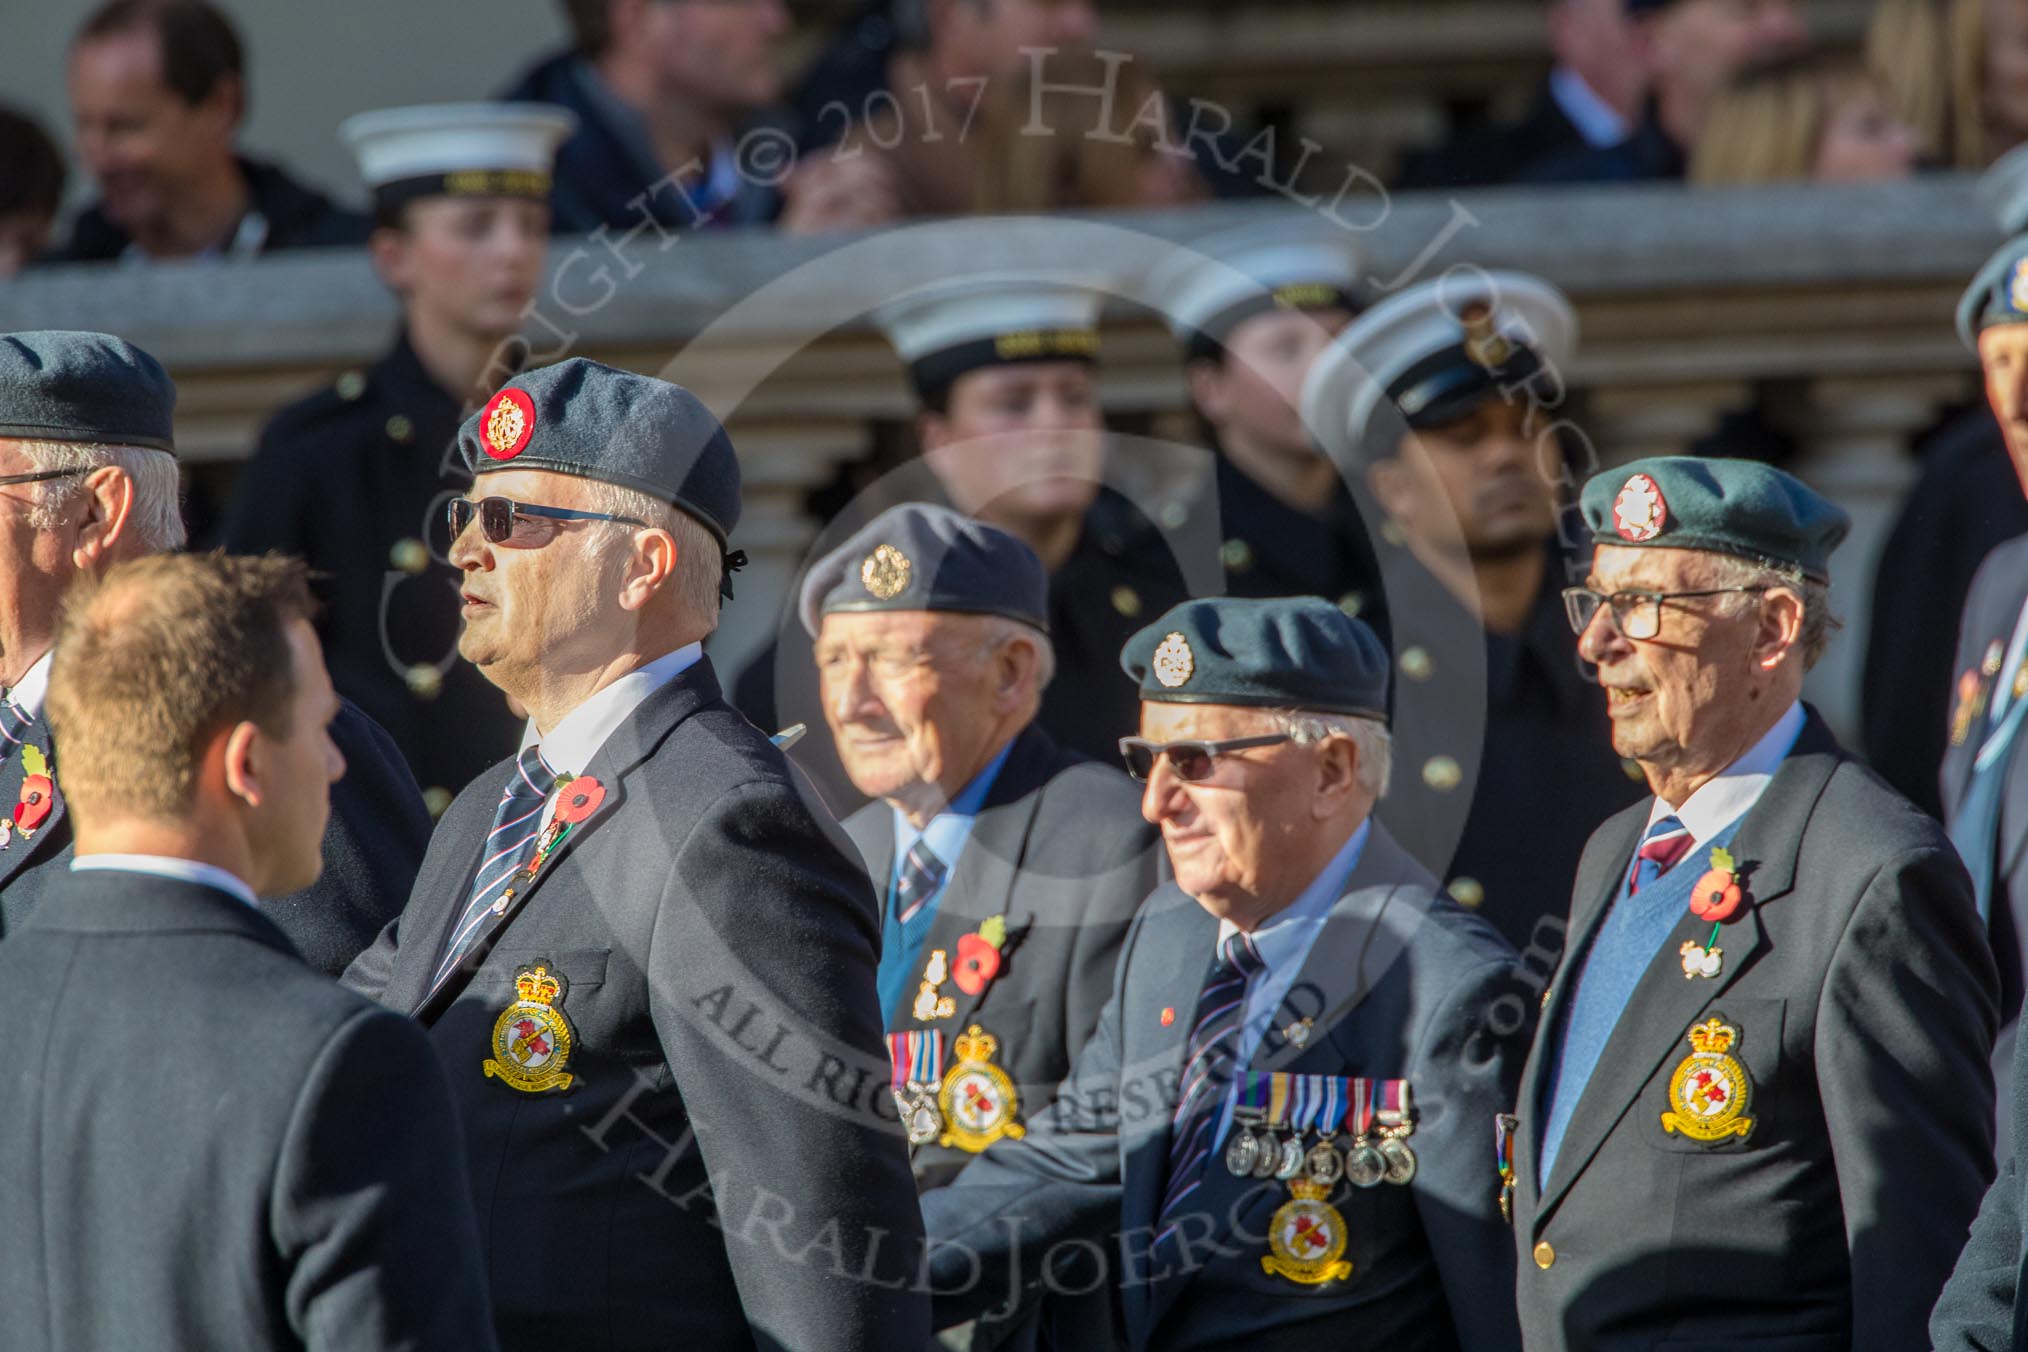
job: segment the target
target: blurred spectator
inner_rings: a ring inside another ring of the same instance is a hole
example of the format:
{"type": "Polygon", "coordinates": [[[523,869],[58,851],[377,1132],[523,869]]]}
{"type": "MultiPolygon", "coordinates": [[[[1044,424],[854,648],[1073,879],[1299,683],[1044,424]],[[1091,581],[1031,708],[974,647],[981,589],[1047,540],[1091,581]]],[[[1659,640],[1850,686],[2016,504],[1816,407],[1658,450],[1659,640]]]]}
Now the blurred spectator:
{"type": "Polygon", "coordinates": [[[1606,148],[1588,148],[1554,156],[1520,177],[1539,182],[1622,181],[1682,178],[1689,149],[1696,143],[1714,101],[1739,73],[1752,66],[1801,49],[1808,37],[1795,0],[1624,0],[1631,19],[1638,65],[1650,89],[1643,117],[1624,141],[1606,148]]]}
{"type": "Polygon", "coordinates": [[[445,502],[469,489],[471,475],[453,449],[459,426],[520,364],[514,337],[542,276],[549,228],[547,202],[554,150],[572,128],[568,115],[548,107],[485,103],[378,110],[357,115],[340,128],[375,199],[372,263],[401,303],[402,327],[382,359],[279,411],[263,429],[224,530],[224,545],[236,553],[282,552],[300,556],[316,571],[324,606],[318,624],[333,682],[388,730],[407,758],[435,813],[473,777],[514,750],[521,724],[497,689],[457,656],[460,595],[449,563],[445,502]]]}
{"type": "Polygon", "coordinates": [[[1549,45],[1555,64],[1520,121],[1471,128],[1453,136],[1446,144],[1409,157],[1400,182],[1404,188],[1460,187],[1507,182],[1546,158],[1587,147],[1604,148],[1624,140],[1641,114],[1646,96],[1645,74],[1634,42],[1634,26],[1624,0],[1552,0],[1545,11],[1549,45]]]}
{"type": "Polygon", "coordinates": [[[1884,73],[1896,111],[1922,135],[1926,147],[1943,165],[1981,170],[2011,148],[2028,140],[2028,0],[1878,0],[1867,36],[1866,52],[1874,67],[1884,73]]]}
{"type": "Polygon", "coordinates": [[[236,154],[234,144],[248,104],[241,40],[224,14],[203,0],[112,0],[86,20],[69,53],[69,88],[79,157],[101,191],[101,200],[81,213],[57,258],[66,261],[248,256],[296,247],[360,243],[367,233],[364,220],[290,177],[281,168],[236,154]]]}
{"type": "Polygon", "coordinates": [[[1915,172],[1919,149],[1917,133],[1894,112],[1883,80],[1855,56],[1821,51],[1785,59],[1750,71],[1717,98],[1690,158],[1689,181],[1710,187],[1796,181],[1851,182],[1903,179],[1915,172]]]}
{"type": "Polygon", "coordinates": [[[60,153],[44,129],[30,117],[0,105],[0,280],[8,277],[42,252],[50,235],[63,195],[66,172],[60,153]]]}
{"type": "Polygon", "coordinates": [[[784,0],[743,0],[739,3],[670,3],[666,0],[564,0],[575,46],[542,60],[501,96],[563,107],[577,116],[578,129],[558,153],[552,202],[556,231],[583,234],[608,225],[616,234],[639,228],[690,229],[780,221],[787,229],[808,230],[864,223],[866,217],[891,215],[871,166],[816,164],[785,174],[791,139],[759,120],[781,94],[777,49],[791,22],[784,0]]]}

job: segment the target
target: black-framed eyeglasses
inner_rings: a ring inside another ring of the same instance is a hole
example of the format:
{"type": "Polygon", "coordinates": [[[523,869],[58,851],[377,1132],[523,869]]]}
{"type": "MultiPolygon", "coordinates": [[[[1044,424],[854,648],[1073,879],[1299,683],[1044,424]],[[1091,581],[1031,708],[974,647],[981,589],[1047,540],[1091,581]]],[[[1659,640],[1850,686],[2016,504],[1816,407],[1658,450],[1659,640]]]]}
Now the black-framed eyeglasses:
{"type": "Polygon", "coordinates": [[[503,497],[493,496],[475,501],[461,496],[447,501],[446,510],[452,537],[457,540],[476,517],[484,537],[490,544],[505,544],[512,538],[519,517],[532,517],[557,520],[594,520],[641,526],[647,523],[626,516],[524,503],[503,497]]]}
{"type": "Polygon", "coordinates": [[[1217,757],[1234,751],[1275,745],[1294,740],[1291,734],[1279,733],[1215,741],[1189,740],[1160,743],[1136,737],[1121,737],[1118,743],[1128,773],[1137,781],[1146,781],[1153,772],[1156,761],[1166,755],[1177,778],[1184,782],[1200,782],[1212,775],[1217,757]]]}
{"type": "Polygon", "coordinates": [[[55,469],[0,476],[0,486],[7,486],[47,481],[61,478],[74,477],[89,472],[83,469],[55,469]]]}
{"type": "Polygon", "coordinates": [[[1622,590],[1605,595],[1584,587],[1566,587],[1561,593],[1568,621],[1574,632],[1582,635],[1602,606],[1610,610],[1613,623],[1626,638],[1634,640],[1652,640],[1660,633],[1663,602],[1733,594],[1759,594],[1771,589],[1763,584],[1711,589],[1666,592],[1650,590],[1622,590]]]}

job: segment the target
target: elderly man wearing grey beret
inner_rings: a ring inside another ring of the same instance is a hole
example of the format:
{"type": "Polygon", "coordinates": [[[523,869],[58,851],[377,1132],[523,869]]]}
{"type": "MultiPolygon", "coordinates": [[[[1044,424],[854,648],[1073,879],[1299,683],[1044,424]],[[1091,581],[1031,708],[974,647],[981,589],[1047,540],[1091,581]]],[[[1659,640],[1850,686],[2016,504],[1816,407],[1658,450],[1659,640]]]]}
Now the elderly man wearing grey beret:
{"type": "Polygon", "coordinates": [[[448,504],[464,603],[460,652],[532,715],[525,747],[460,793],[441,819],[406,912],[348,972],[348,983],[424,1023],[449,1073],[462,1120],[504,1348],[652,1347],[913,1348],[927,1341],[925,1301],[908,1286],[922,1225],[891,1097],[875,985],[879,924],[863,872],[770,739],[726,704],[703,647],[741,557],[727,541],[740,516],[740,470],[725,431],[693,394],[665,382],[574,358],[509,381],[459,432],[475,495],[448,504]]]}
{"type": "Polygon", "coordinates": [[[1494,1124],[1509,1103],[1528,1009],[1500,1034],[1495,1007],[1517,1000],[1513,950],[1484,922],[1455,904],[1372,816],[1388,782],[1387,656],[1371,630],[1322,598],[1186,601],[1128,640],[1120,658],[1141,697],[1140,734],[1120,742],[1129,771],[1144,781],[1142,815],[1159,825],[1175,878],[1147,899],[1124,944],[1110,1000],[1051,1107],[1032,1121],[1024,1138],[974,1159],[952,1185],[925,1195],[939,1323],[957,1322],[1011,1291],[1059,1281],[1071,1260],[1104,1265],[1130,1349],[1379,1347],[1514,1349],[1511,1251],[1501,1216],[1494,1124]]]}

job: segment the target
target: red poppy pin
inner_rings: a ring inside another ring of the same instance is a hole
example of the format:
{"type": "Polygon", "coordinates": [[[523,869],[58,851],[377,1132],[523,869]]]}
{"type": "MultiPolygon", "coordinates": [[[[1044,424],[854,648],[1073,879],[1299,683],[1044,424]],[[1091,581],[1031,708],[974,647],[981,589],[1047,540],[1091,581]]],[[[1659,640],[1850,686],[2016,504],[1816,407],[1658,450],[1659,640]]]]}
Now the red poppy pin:
{"type": "Polygon", "coordinates": [[[598,810],[604,799],[606,790],[603,785],[592,776],[578,776],[562,788],[555,815],[555,821],[572,826],[581,823],[598,810]]]}
{"type": "Polygon", "coordinates": [[[1710,854],[1710,869],[1696,883],[1689,905],[1692,915],[1699,919],[1721,924],[1733,919],[1745,901],[1745,893],[1735,861],[1730,852],[1722,847],[1714,847],[1710,854]]]}
{"type": "Polygon", "coordinates": [[[978,932],[960,936],[956,946],[956,959],[951,978],[966,995],[975,997],[981,994],[998,974],[1002,964],[1002,949],[1006,941],[1007,932],[1004,914],[985,919],[978,932]]]}
{"type": "Polygon", "coordinates": [[[44,753],[37,746],[25,745],[20,753],[25,774],[20,790],[19,800],[12,810],[12,824],[23,838],[32,836],[50,814],[54,804],[55,788],[44,753]]]}

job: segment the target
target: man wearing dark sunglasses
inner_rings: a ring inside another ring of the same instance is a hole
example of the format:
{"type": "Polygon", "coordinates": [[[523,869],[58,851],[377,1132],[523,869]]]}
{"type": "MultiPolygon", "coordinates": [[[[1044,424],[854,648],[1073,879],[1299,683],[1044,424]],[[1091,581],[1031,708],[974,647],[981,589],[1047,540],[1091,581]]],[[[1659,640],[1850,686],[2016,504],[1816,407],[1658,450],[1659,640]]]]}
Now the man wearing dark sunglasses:
{"type": "Polygon", "coordinates": [[[451,561],[462,571],[462,655],[529,712],[533,727],[519,755],[484,772],[443,814],[406,912],[348,972],[347,983],[422,1022],[441,1056],[458,1102],[478,1209],[496,1271],[521,1269],[526,1236],[544,1237],[541,1279],[502,1278],[492,1290],[503,1347],[520,1352],[583,1344],[588,1329],[624,1346],[923,1347],[925,1308],[903,1275],[921,1228],[903,1142],[877,1068],[886,1062],[874,985],[880,931],[866,880],[778,749],[725,702],[703,649],[740,556],[727,542],[740,514],[739,466],[725,430],[688,390],[573,358],[512,380],[459,432],[475,495],[452,505],[451,561]],[[790,1262],[828,1227],[842,1262],[790,1262]]]}
{"type": "MultiPolygon", "coordinates": [[[[1046,571],[1032,550],[1009,533],[940,506],[908,505],[888,510],[816,564],[804,580],[798,613],[813,636],[825,717],[855,788],[874,800],[845,821],[882,899],[881,997],[920,1188],[947,1183],[971,1157],[999,1149],[1047,1106],[1110,996],[1114,964],[1129,921],[1163,875],[1163,854],[1125,775],[1057,744],[1035,717],[1053,670],[1046,571]],[[955,1042],[984,1032],[998,1044],[989,1061],[1011,1078],[1011,1093],[966,1068],[955,1042]],[[925,1038],[942,1041],[945,1059],[917,1055],[925,1038]]],[[[1029,1317],[1048,1323],[1045,1346],[1109,1348],[1109,1298],[1100,1293],[1020,1303],[994,1320],[993,1346],[1029,1317]]]]}
{"type": "Polygon", "coordinates": [[[1990,1052],[1997,1020],[1995,970],[1965,872],[1940,827],[1859,765],[1801,699],[1805,675],[1830,639],[1829,557],[1850,526],[1845,512],[1789,475],[1757,462],[1662,456],[1592,477],[1581,498],[1596,544],[1585,581],[1565,594],[1571,622],[1608,695],[1612,746],[1639,764],[1653,794],[1596,829],[1574,877],[1567,956],[1551,987],[1516,1107],[1514,1229],[1522,1325],[1529,1350],[1664,1345],[1693,1325],[1699,1345],[1894,1349],[1929,1346],[1926,1322],[1993,1172],[1990,1052]]]}
{"type": "Polygon", "coordinates": [[[925,1195],[939,1324],[952,1323],[1023,1282],[1045,1282],[1066,1251],[1104,1252],[1129,1349],[1366,1347],[1516,1349],[1511,1249],[1500,1214],[1494,1119],[1508,1107],[1532,1005],[1516,995],[1513,949],[1449,898],[1372,815],[1388,784],[1387,656],[1371,630],[1321,598],[1186,601],[1131,638],[1120,656],[1141,697],[1140,733],[1121,742],[1129,769],[1144,777],[1141,814],[1159,826],[1175,878],[1147,899],[1126,940],[1110,1000],[1054,1103],[1025,1136],[973,1161],[951,1186],[925,1195]]]}

